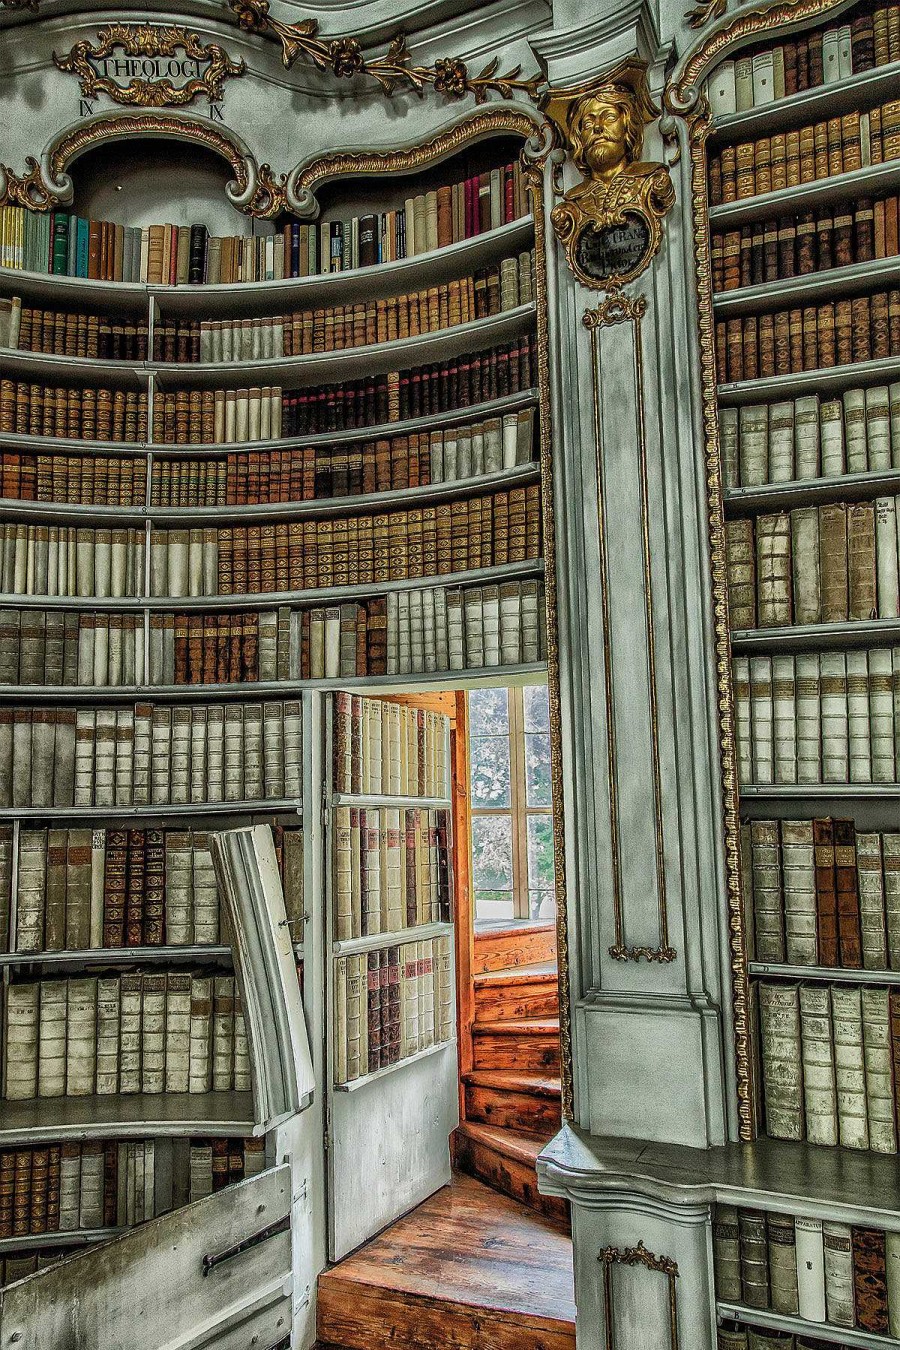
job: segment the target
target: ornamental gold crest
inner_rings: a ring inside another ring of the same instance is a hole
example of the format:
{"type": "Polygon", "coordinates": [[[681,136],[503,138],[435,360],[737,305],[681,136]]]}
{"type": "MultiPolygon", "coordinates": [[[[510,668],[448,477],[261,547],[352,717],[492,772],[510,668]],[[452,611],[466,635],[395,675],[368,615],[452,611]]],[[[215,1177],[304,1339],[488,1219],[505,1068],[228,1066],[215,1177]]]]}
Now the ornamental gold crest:
{"type": "Polygon", "coordinates": [[[645,64],[631,58],[589,86],[549,91],[543,107],[567,146],[582,179],[551,212],[551,222],[564,249],[569,267],[584,285],[593,289],[615,290],[640,275],[658,251],[662,235],[661,222],[674,203],[675,192],[665,164],[640,160],[645,127],[659,115],[647,89],[645,64]]]}

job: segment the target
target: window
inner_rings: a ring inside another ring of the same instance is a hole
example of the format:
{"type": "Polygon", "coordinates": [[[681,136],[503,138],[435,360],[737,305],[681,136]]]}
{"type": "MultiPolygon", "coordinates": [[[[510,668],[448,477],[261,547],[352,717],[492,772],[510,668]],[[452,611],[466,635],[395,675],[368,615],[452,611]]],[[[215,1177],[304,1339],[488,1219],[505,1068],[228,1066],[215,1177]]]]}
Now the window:
{"type": "Polygon", "coordinates": [[[501,920],[551,920],[555,913],[554,853],[551,802],[549,709],[547,685],[473,690],[468,694],[471,807],[472,811],[472,869],[476,924],[483,924],[501,920]]]}

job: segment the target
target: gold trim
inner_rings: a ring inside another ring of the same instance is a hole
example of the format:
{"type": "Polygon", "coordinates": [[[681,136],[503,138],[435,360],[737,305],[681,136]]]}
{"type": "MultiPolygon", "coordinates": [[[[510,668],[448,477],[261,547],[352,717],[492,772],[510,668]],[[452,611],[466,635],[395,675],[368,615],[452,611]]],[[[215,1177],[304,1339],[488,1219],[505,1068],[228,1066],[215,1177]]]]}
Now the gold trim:
{"type": "Polygon", "coordinates": [[[18,205],[35,212],[44,212],[52,210],[60,204],[61,196],[45,181],[39,162],[32,156],[27,156],[25,160],[26,169],[22,175],[16,174],[10,167],[0,164],[0,205],[18,205]]]}
{"type": "Polygon", "coordinates": [[[603,1268],[605,1339],[606,1350],[615,1350],[615,1319],[613,1313],[612,1267],[617,1264],[633,1267],[642,1266],[650,1272],[665,1274],[668,1283],[669,1327],[670,1350],[679,1350],[677,1311],[677,1290],[676,1281],[679,1275],[678,1265],[674,1259],[666,1256],[657,1256],[646,1248],[641,1239],[635,1248],[619,1248],[609,1245],[599,1254],[598,1259],[603,1268]]]}
{"type": "Polygon", "coordinates": [[[649,489],[645,423],[644,380],[641,325],[648,304],[643,296],[633,297],[614,292],[597,308],[585,310],[582,321],[591,334],[593,399],[597,485],[598,535],[600,547],[604,669],[606,698],[608,775],[609,779],[615,942],[607,949],[612,959],[666,964],[677,960],[677,951],[669,941],[662,818],[662,793],[659,749],[649,524],[649,489]],[[609,603],[609,560],[607,552],[600,403],[601,376],[598,335],[601,330],[621,323],[632,323],[639,454],[638,458],[641,512],[641,539],[647,651],[647,670],[651,731],[654,810],[654,831],[659,927],[659,946],[629,946],[625,943],[618,819],[617,751],[612,678],[609,603]]]}
{"type": "Polygon", "coordinates": [[[269,0],[230,0],[230,7],[237,16],[241,28],[250,33],[272,33],[281,44],[283,65],[289,70],[302,54],[318,70],[343,79],[365,74],[375,80],[384,95],[390,97],[400,88],[423,96],[427,87],[453,101],[472,95],[478,104],[486,102],[489,93],[496,93],[506,100],[520,94],[536,102],[543,77],[520,79],[521,66],[517,66],[505,74],[498,74],[499,60],[493,57],[478,75],[470,75],[466,63],[459,57],[439,58],[430,66],[414,66],[403,32],[394,35],[385,55],[369,59],[364,55],[360,41],[351,36],[325,40],[318,37],[318,22],[312,18],[289,25],[271,17],[269,0]]]}
{"type": "Polygon", "coordinates": [[[719,18],[726,12],[727,0],[703,0],[695,6],[685,11],[684,17],[691,27],[696,28],[704,27],[707,23],[719,18]]]}
{"type": "Polygon", "coordinates": [[[204,45],[199,34],[181,26],[133,25],[115,22],[100,30],[96,44],[86,39],[76,43],[65,58],[53,53],[53,61],[59,70],[79,76],[81,95],[88,99],[104,93],[120,105],[153,108],[185,106],[204,93],[210,103],[220,102],[224,96],[224,79],[243,75],[247,69],[244,60],[233,61],[219,44],[204,45]],[[208,69],[178,89],[170,78],[146,79],[135,76],[127,86],[120,86],[111,78],[100,75],[91,62],[106,59],[118,47],[129,57],[173,57],[180,47],[186,57],[199,63],[208,62],[208,69]]]}

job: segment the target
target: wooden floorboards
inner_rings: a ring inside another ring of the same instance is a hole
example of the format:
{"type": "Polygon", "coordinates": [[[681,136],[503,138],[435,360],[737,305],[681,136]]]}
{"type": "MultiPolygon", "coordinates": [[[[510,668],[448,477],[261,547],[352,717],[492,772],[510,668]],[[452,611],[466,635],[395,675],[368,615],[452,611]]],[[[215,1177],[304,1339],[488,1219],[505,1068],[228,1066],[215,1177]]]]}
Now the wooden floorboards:
{"type": "Polygon", "coordinates": [[[318,1279],[318,1333],[321,1345],[349,1350],[575,1350],[574,1301],[571,1241],[559,1225],[467,1176],[456,1174],[451,1184],[318,1279]]]}

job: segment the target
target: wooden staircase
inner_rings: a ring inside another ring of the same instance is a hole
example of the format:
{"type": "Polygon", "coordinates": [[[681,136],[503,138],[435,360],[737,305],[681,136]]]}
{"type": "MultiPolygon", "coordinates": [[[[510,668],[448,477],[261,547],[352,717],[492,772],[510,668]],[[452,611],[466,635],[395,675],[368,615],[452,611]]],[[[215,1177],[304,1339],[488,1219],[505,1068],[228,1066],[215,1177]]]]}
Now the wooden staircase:
{"type": "Polygon", "coordinates": [[[463,1119],[452,1137],[455,1166],[532,1209],[557,1220],[568,1221],[566,1202],[538,1194],[535,1167],[537,1155],[560,1127],[560,1077],[558,991],[556,962],[544,961],[510,968],[483,970],[474,976],[474,1020],[472,1026],[472,1068],[463,1072],[463,1119]]]}

